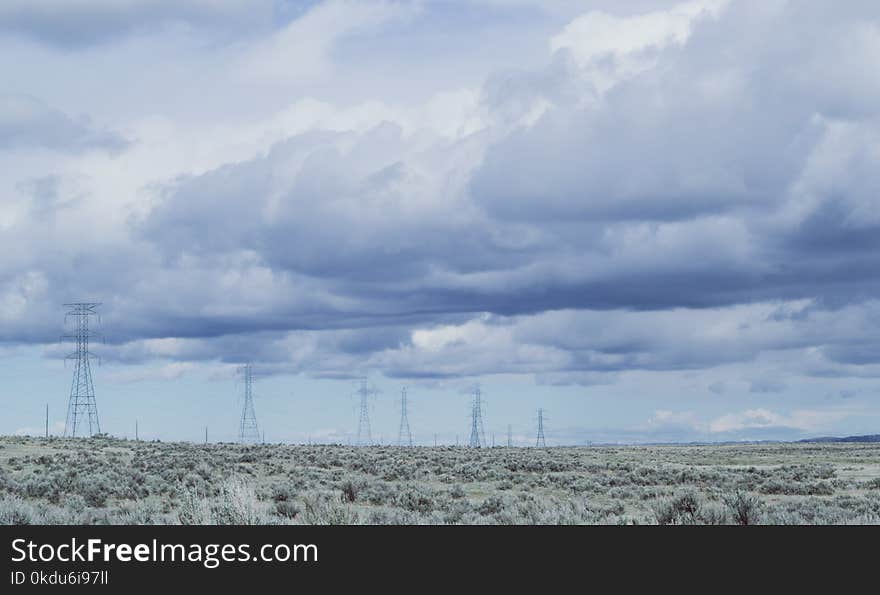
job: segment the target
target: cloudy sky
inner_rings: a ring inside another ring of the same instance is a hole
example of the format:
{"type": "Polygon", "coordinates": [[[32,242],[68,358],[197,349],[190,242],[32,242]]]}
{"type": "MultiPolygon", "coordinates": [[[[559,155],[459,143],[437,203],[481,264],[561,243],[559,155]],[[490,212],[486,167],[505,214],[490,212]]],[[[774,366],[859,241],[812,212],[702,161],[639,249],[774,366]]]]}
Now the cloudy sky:
{"type": "Polygon", "coordinates": [[[880,432],[880,8],[874,0],[840,3],[817,0],[463,0],[457,1],[131,0],[4,0],[0,10],[0,433],[38,432],[47,403],[54,432],[63,430],[72,367],[64,365],[64,301],[103,301],[96,392],[104,430],[130,436],[137,418],[142,436],[166,439],[235,438],[240,405],[235,365],[253,359],[260,374],[255,410],[269,440],[346,440],[357,428],[352,379],[367,375],[380,391],[372,404],[374,434],[386,442],[396,438],[398,393],[409,386],[412,428],[419,442],[467,440],[469,387],[479,382],[486,396],[486,429],[501,441],[509,423],[518,443],[532,440],[536,407],[548,409],[548,442],[776,439],[880,432]]]}

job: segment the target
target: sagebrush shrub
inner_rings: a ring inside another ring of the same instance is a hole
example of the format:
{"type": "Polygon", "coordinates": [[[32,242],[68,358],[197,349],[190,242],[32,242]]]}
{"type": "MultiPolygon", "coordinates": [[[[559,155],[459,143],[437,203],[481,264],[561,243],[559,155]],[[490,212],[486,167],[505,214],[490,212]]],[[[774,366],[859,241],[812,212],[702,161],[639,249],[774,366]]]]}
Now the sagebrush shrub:
{"type": "Polygon", "coordinates": [[[286,500],[276,502],[275,507],[275,514],[286,519],[294,519],[301,513],[301,509],[299,505],[293,502],[286,500]]]}
{"type": "Polygon", "coordinates": [[[314,525],[340,525],[357,524],[359,517],[358,513],[349,505],[343,505],[338,499],[319,493],[305,496],[303,500],[304,504],[302,515],[302,520],[305,524],[314,525]]]}
{"type": "Polygon", "coordinates": [[[721,497],[723,501],[730,511],[736,524],[743,525],[753,525],[759,522],[760,511],[762,504],[758,498],[738,490],[732,494],[726,494],[721,497]]]}
{"type": "Polygon", "coordinates": [[[358,485],[349,479],[344,482],[341,488],[341,498],[343,502],[351,503],[356,501],[358,497],[359,489],[358,485]]]}
{"type": "Polygon", "coordinates": [[[4,496],[0,501],[0,525],[28,525],[37,523],[37,514],[33,506],[19,496],[4,496]]]}
{"type": "Polygon", "coordinates": [[[654,505],[654,512],[657,523],[661,525],[692,525],[701,523],[701,504],[695,493],[688,492],[672,499],[662,501],[654,505]]]}

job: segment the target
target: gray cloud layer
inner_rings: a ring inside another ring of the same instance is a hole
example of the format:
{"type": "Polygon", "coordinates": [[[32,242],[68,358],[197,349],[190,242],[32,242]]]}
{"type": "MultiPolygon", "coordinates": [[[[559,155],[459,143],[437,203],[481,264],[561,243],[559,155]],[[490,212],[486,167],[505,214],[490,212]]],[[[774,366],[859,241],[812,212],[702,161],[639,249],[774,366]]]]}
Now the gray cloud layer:
{"type": "Polygon", "coordinates": [[[271,23],[274,3],[269,0],[76,0],[6,0],[0,6],[0,31],[36,39],[42,42],[63,47],[83,47],[131,34],[153,30],[164,26],[183,25],[230,30],[245,30],[271,23]]]}
{"type": "MultiPolygon", "coordinates": [[[[878,326],[879,269],[880,111],[880,19],[873,3],[733,2],[713,16],[707,12],[688,20],[688,36],[662,35],[649,42],[595,49],[585,36],[558,47],[545,69],[494,75],[481,89],[479,128],[453,136],[414,132],[391,120],[360,130],[318,129],[290,136],[255,156],[151,186],[150,204],[125,218],[123,239],[109,246],[84,242],[73,253],[46,248],[69,239],[43,226],[41,240],[28,233],[34,254],[3,266],[5,301],[28,303],[25,315],[3,327],[3,340],[41,342],[56,334],[50,313],[71,295],[103,295],[116,342],[131,342],[116,355],[131,362],[152,357],[237,360],[249,353],[282,367],[337,377],[368,366],[395,376],[454,376],[501,372],[536,374],[547,382],[602,383],[619,371],[696,369],[752,360],[767,351],[813,350],[798,371],[808,375],[876,375],[880,354],[871,344],[878,326]],[[78,262],[89,262],[88,270],[71,273],[78,262]]],[[[5,121],[0,107],[0,144],[112,148],[111,138],[53,112],[5,121]]],[[[753,392],[778,392],[785,384],[757,377],[750,381],[753,392]]]]}
{"type": "Polygon", "coordinates": [[[34,98],[26,96],[0,94],[0,150],[28,149],[37,148],[68,152],[78,152],[91,149],[100,149],[116,153],[125,148],[129,143],[117,133],[96,127],[87,116],[72,117],[58,110],[53,109],[34,98]]]}

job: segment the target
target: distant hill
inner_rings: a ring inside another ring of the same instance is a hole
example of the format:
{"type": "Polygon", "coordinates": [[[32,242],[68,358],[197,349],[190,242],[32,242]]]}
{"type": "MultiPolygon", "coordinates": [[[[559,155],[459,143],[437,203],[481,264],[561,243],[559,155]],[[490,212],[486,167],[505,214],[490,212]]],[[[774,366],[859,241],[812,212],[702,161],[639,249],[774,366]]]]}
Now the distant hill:
{"type": "Polygon", "coordinates": [[[819,437],[800,440],[797,442],[808,443],[824,443],[829,442],[852,443],[856,442],[861,443],[869,443],[880,442],[880,434],[875,434],[873,435],[850,436],[846,437],[819,437]]]}

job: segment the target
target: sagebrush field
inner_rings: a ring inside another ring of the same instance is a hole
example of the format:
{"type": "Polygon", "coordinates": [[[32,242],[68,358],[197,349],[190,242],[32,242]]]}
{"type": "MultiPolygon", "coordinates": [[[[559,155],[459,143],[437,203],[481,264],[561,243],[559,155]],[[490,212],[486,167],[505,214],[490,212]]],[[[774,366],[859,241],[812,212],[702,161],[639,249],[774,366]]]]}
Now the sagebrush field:
{"type": "Polygon", "coordinates": [[[73,440],[0,437],[0,524],[601,524],[880,524],[880,444],[771,444],[549,448],[423,448],[209,444],[138,442],[102,438],[73,440]]]}

